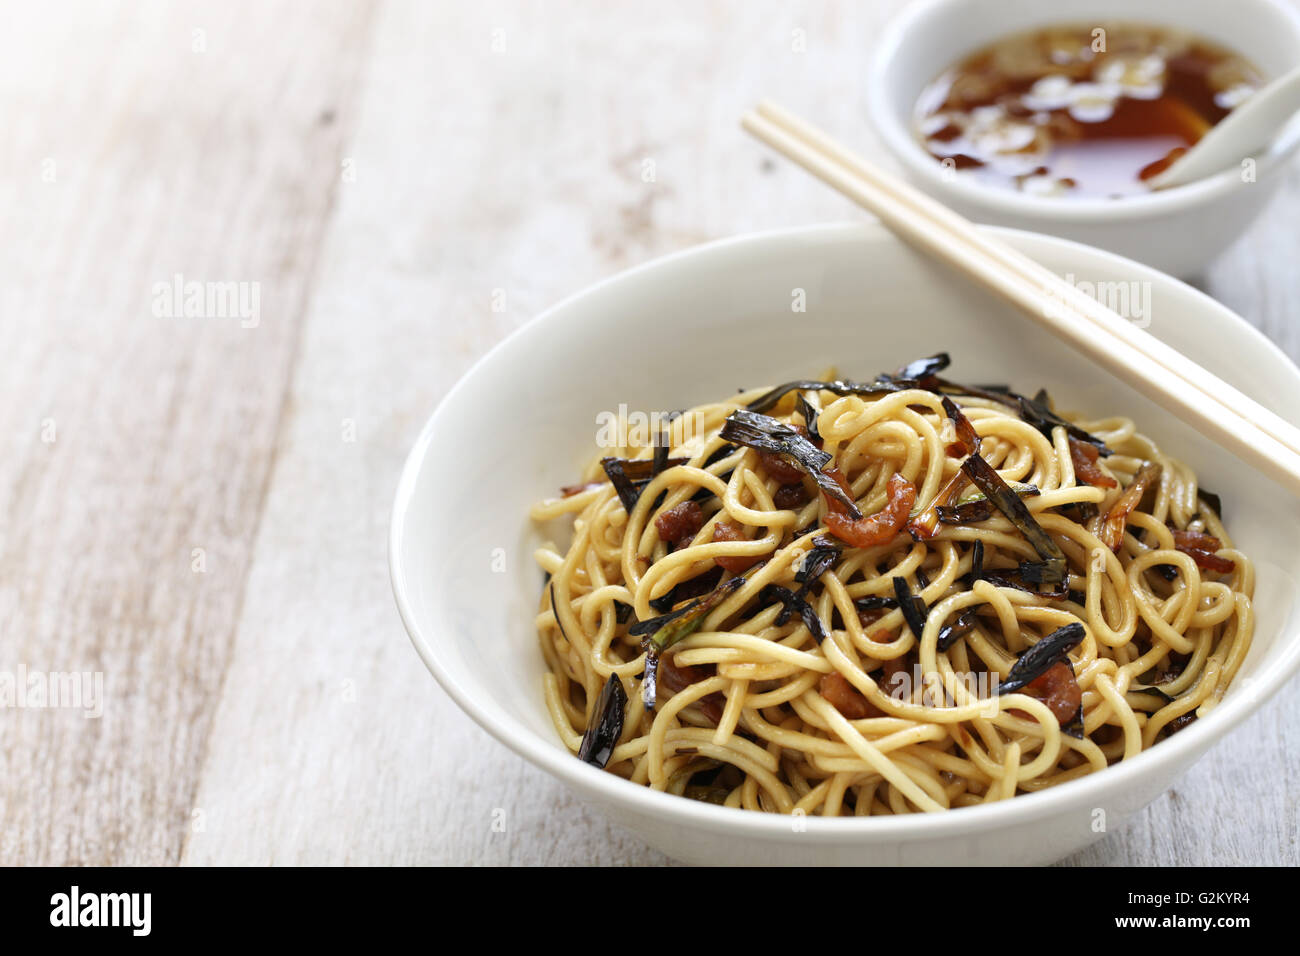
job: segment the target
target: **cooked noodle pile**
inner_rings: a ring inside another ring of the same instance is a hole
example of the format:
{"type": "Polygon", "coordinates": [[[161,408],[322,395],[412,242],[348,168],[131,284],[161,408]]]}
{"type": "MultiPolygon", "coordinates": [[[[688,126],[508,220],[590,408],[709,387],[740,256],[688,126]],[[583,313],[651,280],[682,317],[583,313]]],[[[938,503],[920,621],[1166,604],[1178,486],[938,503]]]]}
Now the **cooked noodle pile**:
{"type": "Polygon", "coordinates": [[[1042,393],[1034,400],[1000,390],[968,389],[936,377],[948,361],[939,355],[866,386],[834,381],[747,392],[682,413],[661,429],[592,460],[579,484],[533,508],[537,521],[573,516],[572,543],[540,548],[536,558],[549,576],[536,622],[547,667],[545,694],[558,734],[580,757],[641,785],[738,808],[831,816],[931,811],[1004,799],[1071,780],[1132,756],[1215,707],[1249,650],[1254,568],[1231,544],[1217,513],[1219,506],[1187,466],[1166,456],[1126,418],[1066,422],[1042,393]]]}

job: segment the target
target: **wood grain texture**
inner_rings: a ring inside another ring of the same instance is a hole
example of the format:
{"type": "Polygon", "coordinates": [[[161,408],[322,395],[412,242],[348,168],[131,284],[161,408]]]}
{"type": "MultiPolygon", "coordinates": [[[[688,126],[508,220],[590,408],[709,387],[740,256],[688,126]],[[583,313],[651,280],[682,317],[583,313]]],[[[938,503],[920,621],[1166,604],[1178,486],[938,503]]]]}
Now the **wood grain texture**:
{"type": "Polygon", "coordinates": [[[8,709],[0,713],[4,782],[0,792],[0,859],[7,863],[166,863],[179,861],[216,702],[222,690],[317,248],[337,180],[341,107],[354,83],[366,8],[342,3],[298,13],[290,5],[231,3],[200,8],[166,5],[116,8],[95,4],[14,12],[0,52],[0,101],[7,117],[0,210],[6,255],[0,266],[5,366],[0,409],[7,444],[0,486],[6,520],[0,536],[0,617],[6,622],[0,668],[103,672],[105,701],[101,720],[70,710],[8,709]],[[160,317],[153,309],[153,286],[180,273],[192,280],[258,283],[260,323],[244,328],[239,318],[160,317]],[[193,571],[194,549],[202,549],[203,574],[193,571]]]}
{"type": "MultiPolygon", "coordinates": [[[[0,862],[663,864],[670,861],[613,826],[479,730],[437,687],[409,645],[391,600],[385,554],[388,514],[401,462],[430,410],[471,363],[522,321],[578,288],[624,267],[722,235],[861,215],[801,172],[771,159],[736,126],[742,108],[769,94],[871,152],[859,87],[872,35],[898,3],[666,2],[644,9],[592,3],[380,4],[158,7],[146,25],[122,9],[85,8],[0,40],[0,105],[15,122],[0,154],[0,226],[11,238],[2,278],[6,457],[0,475],[8,522],[0,533],[0,607],[8,624],[0,665],[104,670],[110,704],[99,722],[62,712],[0,711],[0,862]],[[153,318],[148,290],[173,274],[261,281],[263,320],[257,329],[153,318]],[[190,52],[192,29],[206,29],[207,60],[190,52]],[[207,573],[191,573],[191,548],[207,549],[207,573]],[[42,159],[57,158],[57,183],[41,182],[42,159]],[[54,444],[39,440],[45,418],[59,424],[54,444]]],[[[1300,730],[1294,683],[1143,814],[1068,864],[1300,863],[1297,761],[1283,743],[1300,730]]],[[[1202,285],[1300,357],[1295,274],[1300,181],[1294,173],[1265,217],[1205,275],[1202,285]]]]}

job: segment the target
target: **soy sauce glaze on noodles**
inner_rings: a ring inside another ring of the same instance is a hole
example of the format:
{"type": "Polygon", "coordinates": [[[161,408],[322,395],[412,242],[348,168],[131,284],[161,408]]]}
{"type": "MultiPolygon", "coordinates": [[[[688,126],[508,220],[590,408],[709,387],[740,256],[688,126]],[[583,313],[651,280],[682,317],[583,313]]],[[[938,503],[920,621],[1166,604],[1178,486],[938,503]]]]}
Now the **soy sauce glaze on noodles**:
{"type": "Polygon", "coordinates": [[[1004,799],[1070,781],[1142,752],[1216,706],[1251,645],[1254,571],[1224,530],[1218,499],[1124,417],[1088,421],[1060,415],[1047,396],[962,386],[940,377],[949,361],[941,354],[865,384],[820,380],[746,392],[689,409],[595,457],[574,485],[532,508],[537,522],[572,516],[571,541],[538,549],[537,560],[548,576],[536,621],[546,667],[545,698],[560,738],[578,756],[639,785],[737,808],[830,816],[936,811],[1004,799]]]}

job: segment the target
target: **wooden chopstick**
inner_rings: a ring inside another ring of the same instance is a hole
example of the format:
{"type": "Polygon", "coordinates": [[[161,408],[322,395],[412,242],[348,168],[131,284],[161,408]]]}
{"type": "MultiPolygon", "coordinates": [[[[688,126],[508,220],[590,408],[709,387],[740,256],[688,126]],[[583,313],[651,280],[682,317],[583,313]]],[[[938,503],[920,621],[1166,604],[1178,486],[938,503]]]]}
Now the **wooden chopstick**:
{"type": "Polygon", "coordinates": [[[892,192],[903,202],[949,231],[962,234],[967,240],[1044,289],[1054,303],[1057,298],[1070,298],[1075,311],[1138,349],[1188,382],[1252,421],[1293,450],[1300,454],[1300,429],[1209,372],[1172,347],[1122,317],[1092,297],[1083,294],[1042,265],[1007,244],[976,229],[969,221],[908,183],[879,169],[831,138],[827,134],[774,103],[764,101],[757,109],[757,113],[873,184],[878,189],[892,192]]]}
{"type": "Polygon", "coordinates": [[[1161,342],[998,240],[978,231],[973,224],[845,149],[821,132],[769,104],[760,110],[746,113],[742,123],[747,130],[877,216],[901,238],[958,269],[1021,309],[1024,313],[1234,454],[1295,492],[1300,494],[1300,431],[1161,342]]]}

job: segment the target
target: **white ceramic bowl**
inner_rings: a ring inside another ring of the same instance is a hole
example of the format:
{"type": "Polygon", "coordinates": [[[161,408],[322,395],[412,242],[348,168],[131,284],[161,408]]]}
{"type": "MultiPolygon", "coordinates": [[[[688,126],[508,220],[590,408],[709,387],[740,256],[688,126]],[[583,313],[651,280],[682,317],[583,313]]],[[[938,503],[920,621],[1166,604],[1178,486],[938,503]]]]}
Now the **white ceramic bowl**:
{"type": "Polygon", "coordinates": [[[915,138],[912,122],[914,106],[923,87],[966,54],[1007,34],[1054,24],[1124,21],[1180,27],[1244,54],[1272,79],[1300,63],[1300,14],[1269,0],[1063,0],[920,0],[904,8],[886,27],[877,43],[867,78],[868,113],[883,141],[915,184],[974,221],[1048,232],[1116,252],[1181,277],[1195,275],[1247,227],[1264,206],[1282,179],[1283,166],[1300,146],[1300,123],[1293,123],[1256,162],[1255,181],[1245,182],[1238,168],[1177,188],[1116,200],[1039,197],[985,185],[966,175],[946,172],[915,138]]]}
{"type": "MultiPolygon", "coordinates": [[[[490,733],[673,858],[699,863],[882,864],[1029,864],[1056,860],[1110,831],[1168,787],[1178,774],[1285,682],[1300,661],[1300,549],[1294,547],[1300,504],[1035,326],[941,267],[921,257],[874,224],[824,226],[731,239],[677,254],[613,277],[545,312],[491,351],[445,398],[422,431],[400,478],[392,519],[389,557],[396,601],[416,648],[445,690],[490,733]],[[570,481],[595,448],[597,412],[619,408],[648,411],[685,407],[745,388],[814,374],[833,362],[845,376],[868,376],[941,349],[951,350],[957,380],[1006,381],[1031,391],[1044,384],[1063,408],[1130,415],[1170,452],[1187,460],[1224,499],[1227,522],[1237,543],[1258,562],[1258,629],[1250,656],[1219,709],[1134,759],[1081,780],[997,804],[908,818],[799,819],[723,808],[651,791],[582,763],[563,748],[543,705],[543,665],[533,622],[543,578],[530,557],[540,538],[526,515],[530,504],[570,481]],[[791,314],[794,289],[805,289],[808,312],[791,314]],[[505,574],[494,570],[496,548],[505,548],[505,574]]],[[[1300,406],[1300,372],[1258,332],[1208,297],[1166,276],[1103,252],[1049,237],[999,229],[1003,238],[1058,272],[1150,283],[1154,333],[1277,411],[1300,406]]]]}

